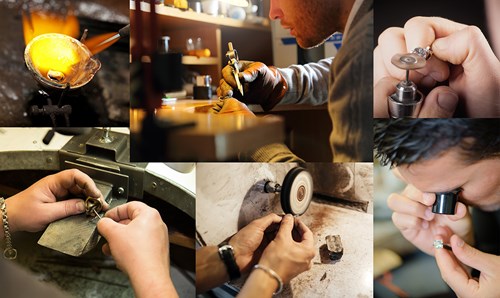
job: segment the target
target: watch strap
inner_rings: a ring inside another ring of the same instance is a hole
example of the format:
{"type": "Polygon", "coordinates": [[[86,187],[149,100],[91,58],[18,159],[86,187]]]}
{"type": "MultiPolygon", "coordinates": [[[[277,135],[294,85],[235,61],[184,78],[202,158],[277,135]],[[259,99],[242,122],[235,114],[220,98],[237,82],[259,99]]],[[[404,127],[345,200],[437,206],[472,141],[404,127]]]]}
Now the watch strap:
{"type": "Polygon", "coordinates": [[[234,251],[233,247],[226,242],[222,242],[224,243],[219,244],[218,252],[221,259],[224,263],[226,267],[230,280],[238,279],[241,275],[238,265],[236,263],[234,255],[234,251]]]}

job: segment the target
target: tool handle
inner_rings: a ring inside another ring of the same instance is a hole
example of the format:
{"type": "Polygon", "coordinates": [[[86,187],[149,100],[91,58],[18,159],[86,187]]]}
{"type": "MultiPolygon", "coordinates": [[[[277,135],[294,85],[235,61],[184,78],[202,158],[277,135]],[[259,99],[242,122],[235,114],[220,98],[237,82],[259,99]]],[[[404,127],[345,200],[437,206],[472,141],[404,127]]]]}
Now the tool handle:
{"type": "Polygon", "coordinates": [[[118,32],[121,37],[129,36],[130,34],[130,24],[127,25],[119,30],[118,32]]]}

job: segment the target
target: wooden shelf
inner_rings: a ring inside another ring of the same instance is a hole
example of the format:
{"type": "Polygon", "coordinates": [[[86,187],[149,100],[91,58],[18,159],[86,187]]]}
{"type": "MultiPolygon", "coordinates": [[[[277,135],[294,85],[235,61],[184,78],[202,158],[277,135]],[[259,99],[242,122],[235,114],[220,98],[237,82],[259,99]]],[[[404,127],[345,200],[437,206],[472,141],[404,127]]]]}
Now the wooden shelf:
{"type": "MultiPolygon", "coordinates": [[[[257,30],[266,31],[270,32],[270,27],[269,23],[265,24],[260,24],[228,18],[212,16],[207,14],[202,13],[198,13],[191,11],[183,11],[179,9],[166,6],[162,5],[156,5],[155,10],[158,15],[168,16],[177,18],[178,20],[185,21],[203,23],[227,27],[250,29],[257,30]]],[[[146,12],[150,12],[151,10],[150,4],[145,2],[141,2],[141,11],[146,12]]],[[[135,11],[135,1],[130,1],[130,9],[135,11]]]]}
{"type": "Polygon", "coordinates": [[[182,63],[185,65],[218,65],[220,60],[216,57],[207,57],[187,56],[183,56],[182,59],[182,63]]]}
{"type": "MultiPolygon", "coordinates": [[[[187,70],[198,73],[211,76],[214,84],[218,83],[221,77],[221,70],[227,63],[225,56],[228,42],[232,42],[242,60],[260,61],[268,65],[272,65],[272,36],[269,24],[264,25],[250,22],[211,16],[207,14],[190,11],[186,11],[162,5],[154,5],[156,21],[157,34],[170,37],[169,47],[171,51],[184,52],[186,47],[186,41],[190,38],[202,38],[204,48],[210,49],[211,57],[183,56],[182,62],[187,70]]],[[[143,39],[141,42],[144,48],[144,53],[153,53],[157,46],[156,42],[153,46],[149,37],[150,30],[151,4],[144,2],[140,2],[140,11],[135,10],[136,1],[130,1],[131,16],[130,16],[132,29],[136,28],[136,16],[140,16],[142,20],[143,39]]],[[[135,44],[135,35],[131,34],[131,45],[135,44]]],[[[143,61],[149,61],[147,57],[143,57],[143,61]]]]}
{"type": "MultiPolygon", "coordinates": [[[[203,66],[204,65],[208,66],[213,65],[218,66],[219,62],[218,58],[214,57],[201,57],[199,58],[195,56],[183,56],[182,59],[182,63],[185,65],[199,65],[203,66]]],[[[150,57],[146,55],[144,57],[143,55],[141,61],[145,63],[150,63],[151,61],[150,57]]]]}

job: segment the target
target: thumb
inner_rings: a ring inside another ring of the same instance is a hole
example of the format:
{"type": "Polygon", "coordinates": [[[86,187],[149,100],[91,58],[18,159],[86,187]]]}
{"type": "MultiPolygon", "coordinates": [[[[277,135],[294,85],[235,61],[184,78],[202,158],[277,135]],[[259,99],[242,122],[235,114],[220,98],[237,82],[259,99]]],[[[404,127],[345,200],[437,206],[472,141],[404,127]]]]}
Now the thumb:
{"type": "Polygon", "coordinates": [[[83,200],[79,199],[71,199],[55,202],[48,204],[44,204],[48,211],[50,222],[73,215],[76,215],[84,212],[85,208],[83,200]]]}
{"type": "Polygon", "coordinates": [[[458,260],[467,265],[480,271],[485,274],[491,274],[497,270],[494,260],[493,260],[495,256],[482,252],[471,246],[466,243],[461,238],[454,234],[451,238],[451,245],[454,253],[458,260]]]}
{"type": "Polygon", "coordinates": [[[102,217],[97,223],[97,227],[99,234],[105,238],[109,242],[112,237],[114,230],[116,233],[116,229],[120,229],[120,224],[109,218],[105,217],[102,217]]]}
{"type": "Polygon", "coordinates": [[[283,217],[277,236],[280,237],[286,238],[290,238],[292,237],[292,233],[291,235],[294,225],[294,218],[292,215],[288,214],[283,217]]]}
{"type": "Polygon", "coordinates": [[[454,90],[447,86],[440,86],[433,89],[427,96],[424,100],[421,110],[418,117],[421,118],[451,118],[455,112],[458,104],[459,98],[457,94],[454,90]]]}

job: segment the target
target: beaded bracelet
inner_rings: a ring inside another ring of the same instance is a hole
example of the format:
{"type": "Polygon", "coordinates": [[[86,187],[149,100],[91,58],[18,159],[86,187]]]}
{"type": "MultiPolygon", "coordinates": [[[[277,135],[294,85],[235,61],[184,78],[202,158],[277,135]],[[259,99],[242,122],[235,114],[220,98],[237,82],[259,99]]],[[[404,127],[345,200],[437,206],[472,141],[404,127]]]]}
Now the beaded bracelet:
{"type": "Polygon", "coordinates": [[[8,218],[5,200],[3,197],[0,197],[0,209],[2,213],[2,219],[4,232],[4,236],[6,241],[6,247],[3,254],[5,259],[15,259],[17,256],[17,250],[13,248],[11,235],[9,231],[8,218]]]}
{"type": "Polygon", "coordinates": [[[278,283],[278,290],[272,294],[275,295],[276,295],[282,292],[283,288],[283,282],[279,275],[273,270],[265,266],[258,264],[257,264],[252,268],[256,269],[260,269],[264,271],[268,274],[274,278],[275,278],[278,283]]]}

